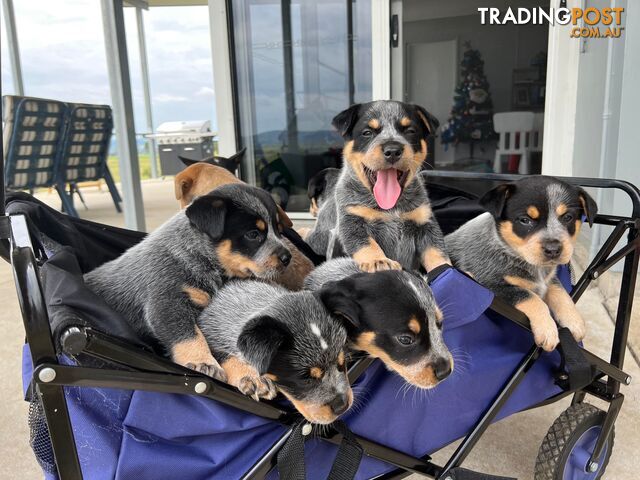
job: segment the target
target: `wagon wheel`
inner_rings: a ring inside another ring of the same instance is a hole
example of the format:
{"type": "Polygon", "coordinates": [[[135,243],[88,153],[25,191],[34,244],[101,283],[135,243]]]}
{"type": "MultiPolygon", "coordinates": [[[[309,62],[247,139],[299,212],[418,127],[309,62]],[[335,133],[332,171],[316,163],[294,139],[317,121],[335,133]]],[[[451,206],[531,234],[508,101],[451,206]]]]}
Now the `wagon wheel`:
{"type": "Polygon", "coordinates": [[[593,471],[587,470],[587,464],[601,430],[606,413],[598,408],[586,403],[581,403],[570,406],[557,418],[548,431],[540,447],[536,461],[534,480],[596,480],[602,478],[612,452],[615,433],[613,429],[597,462],[597,468],[593,471]]]}

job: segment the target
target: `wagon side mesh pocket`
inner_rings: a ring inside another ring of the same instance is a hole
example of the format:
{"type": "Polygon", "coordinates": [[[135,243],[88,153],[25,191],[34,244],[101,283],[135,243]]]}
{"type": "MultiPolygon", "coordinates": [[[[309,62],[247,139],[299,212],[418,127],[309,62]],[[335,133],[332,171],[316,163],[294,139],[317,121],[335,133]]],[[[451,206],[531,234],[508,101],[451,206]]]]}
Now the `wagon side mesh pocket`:
{"type": "Polygon", "coordinates": [[[39,396],[36,392],[32,390],[28,416],[28,423],[30,434],[29,442],[39,464],[45,473],[53,474],[57,471],[47,424],[42,403],[39,396]]]}

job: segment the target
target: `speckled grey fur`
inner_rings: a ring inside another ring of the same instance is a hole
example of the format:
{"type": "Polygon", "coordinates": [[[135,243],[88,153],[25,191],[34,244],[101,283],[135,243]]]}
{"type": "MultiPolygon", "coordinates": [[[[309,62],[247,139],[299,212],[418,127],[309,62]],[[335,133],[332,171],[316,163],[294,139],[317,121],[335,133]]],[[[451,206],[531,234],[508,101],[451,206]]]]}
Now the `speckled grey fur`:
{"type": "MultiPolygon", "coordinates": [[[[184,285],[199,289],[211,296],[220,288],[227,279],[226,272],[216,257],[216,242],[206,233],[198,229],[187,216],[187,210],[182,210],[136,245],[119,257],[86,274],[84,278],[89,288],[104,298],[107,303],[127,320],[142,337],[155,339],[168,350],[175,344],[192,338],[195,333],[195,322],[203,307],[194,304],[183,290],[184,285]]],[[[215,190],[220,197],[246,206],[268,220],[271,216],[262,199],[254,194],[255,188],[244,185],[226,185],[215,190]]],[[[258,262],[265,258],[276,248],[284,248],[282,241],[270,224],[266,239],[253,259],[258,262]]],[[[265,272],[269,278],[275,272],[265,272]]]]}
{"type": "MultiPolygon", "coordinates": [[[[338,206],[337,211],[336,241],[340,242],[342,248],[347,254],[351,255],[360,248],[368,244],[368,238],[374,238],[387,257],[400,263],[404,269],[415,270],[421,267],[420,254],[432,246],[444,252],[444,244],[441,230],[434,218],[424,225],[419,226],[410,221],[401,219],[399,215],[404,212],[409,212],[424,204],[429,205],[428,195],[422,179],[419,175],[415,175],[411,183],[406,185],[394,209],[389,212],[394,217],[391,221],[368,223],[361,218],[347,212],[347,207],[361,205],[374,209],[378,209],[376,201],[370,190],[361,183],[352,168],[345,162],[335,193],[335,201],[338,206]]],[[[328,249],[335,249],[336,245],[330,245],[328,249]]]]}
{"type": "Polygon", "coordinates": [[[478,282],[497,293],[505,289],[513,291],[514,287],[507,285],[504,280],[505,274],[534,280],[538,280],[539,288],[535,293],[542,297],[546,292],[546,284],[545,279],[554,267],[541,267],[535,266],[525,261],[504,242],[497,231],[495,220],[490,213],[484,213],[466,223],[457,230],[445,237],[447,251],[453,263],[457,268],[471,273],[478,282]]]}
{"type": "MultiPolygon", "coordinates": [[[[305,371],[316,365],[321,357],[336,358],[345,347],[346,339],[346,331],[338,321],[333,319],[325,307],[312,293],[307,291],[291,292],[280,286],[255,280],[230,281],[221,289],[204,310],[197,321],[214,355],[221,362],[229,355],[235,356],[251,364],[252,352],[240,351],[238,344],[238,339],[247,325],[254,319],[264,316],[268,316],[282,323],[291,333],[295,353],[292,357],[296,363],[295,368],[305,371]]],[[[337,394],[345,393],[349,387],[344,374],[335,369],[331,370],[327,369],[321,383],[308,392],[309,399],[318,404],[327,403],[337,394]]]]}
{"type": "Polygon", "coordinates": [[[337,214],[335,200],[335,187],[330,193],[326,193],[324,201],[319,205],[318,216],[312,230],[307,237],[306,241],[317,254],[327,256],[328,249],[332,235],[332,232],[336,224],[337,214]]]}
{"type": "MultiPolygon", "coordinates": [[[[424,310],[429,332],[430,348],[422,362],[428,364],[440,358],[449,358],[449,352],[442,335],[442,329],[438,326],[435,312],[438,308],[434,295],[424,276],[406,271],[394,271],[385,273],[393,276],[393,281],[400,282],[406,292],[411,294],[422,310],[424,310]]],[[[379,275],[381,272],[363,274],[354,260],[350,258],[337,258],[326,261],[307,276],[304,283],[304,288],[314,291],[319,290],[328,283],[339,281],[357,274],[370,275],[379,275]]]]}
{"type": "Polygon", "coordinates": [[[303,288],[310,290],[318,290],[325,284],[331,281],[337,281],[352,275],[362,273],[355,261],[350,258],[344,257],[328,260],[314,269],[304,280],[303,288]]]}

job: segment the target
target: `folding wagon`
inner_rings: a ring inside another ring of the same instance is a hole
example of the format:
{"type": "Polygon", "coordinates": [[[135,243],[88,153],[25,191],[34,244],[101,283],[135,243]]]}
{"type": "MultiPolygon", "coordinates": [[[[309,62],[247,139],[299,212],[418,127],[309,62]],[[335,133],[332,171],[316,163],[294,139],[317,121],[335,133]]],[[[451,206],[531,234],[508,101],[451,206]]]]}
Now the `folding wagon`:
{"type": "MultiPolygon", "coordinates": [[[[80,479],[124,478],[157,479],[265,478],[396,479],[415,473],[428,478],[452,480],[500,478],[462,468],[463,462],[490,424],[512,414],[573,396],[572,404],[552,424],[539,450],[535,468],[535,479],[600,479],[613,449],[615,421],[624,399],[619,387],[631,382],[623,367],[639,254],[640,191],[629,183],[616,180],[565,178],[570,184],[616,190],[628,195],[633,210],[629,217],[599,214],[596,223],[614,228],[583,274],[572,287],[570,267],[559,268],[559,276],[577,302],[591,282],[623,259],[624,264],[610,360],[604,360],[577,345],[567,330],[561,330],[561,346],[547,354],[534,345],[526,316],[493,296],[491,292],[452,267],[430,273],[430,284],[445,314],[444,337],[457,362],[453,375],[429,393],[408,388],[400,377],[387,371],[380,362],[362,358],[350,364],[349,373],[355,392],[355,407],[330,427],[311,426],[282,399],[256,402],[227,385],[170,362],[152,345],[145,345],[116,313],[83,285],[82,274],[120,254],[144,237],[142,233],[106,226],[62,215],[26,194],[12,194],[6,198],[6,214],[0,217],[3,256],[12,264],[26,335],[23,374],[26,398],[31,402],[29,420],[32,447],[47,478],[80,479]],[[464,439],[444,465],[433,464],[429,454],[460,438],[464,439]],[[589,394],[610,404],[605,412],[584,402],[589,394]]],[[[466,191],[473,181],[512,181],[516,176],[428,172],[434,212],[447,231],[479,212],[473,195],[466,191]],[[443,181],[455,181],[462,191],[442,186],[443,181]]]]}

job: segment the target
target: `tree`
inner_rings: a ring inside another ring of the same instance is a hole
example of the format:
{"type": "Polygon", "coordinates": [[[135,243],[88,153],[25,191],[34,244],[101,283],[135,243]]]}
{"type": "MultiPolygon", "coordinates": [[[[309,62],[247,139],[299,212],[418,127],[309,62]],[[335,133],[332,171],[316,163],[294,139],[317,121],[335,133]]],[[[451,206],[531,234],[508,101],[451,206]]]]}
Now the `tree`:
{"type": "Polygon", "coordinates": [[[451,110],[451,115],[443,127],[441,133],[441,140],[443,144],[452,144],[456,145],[462,142],[469,142],[472,156],[474,143],[495,138],[492,119],[493,113],[492,99],[489,90],[489,84],[483,70],[484,62],[479,51],[471,48],[470,42],[465,42],[465,50],[461,64],[461,79],[455,90],[453,106],[451,110]]]}

